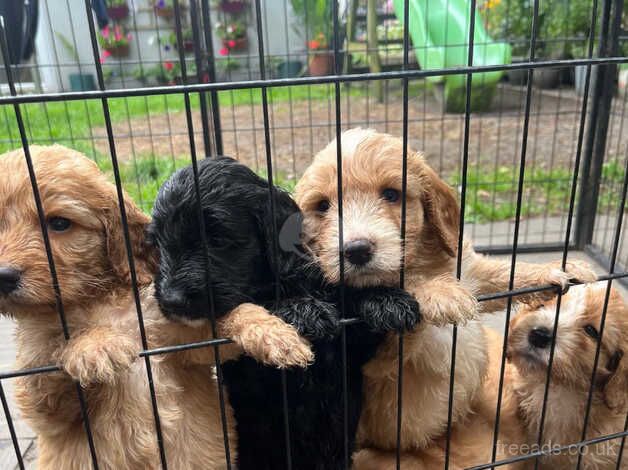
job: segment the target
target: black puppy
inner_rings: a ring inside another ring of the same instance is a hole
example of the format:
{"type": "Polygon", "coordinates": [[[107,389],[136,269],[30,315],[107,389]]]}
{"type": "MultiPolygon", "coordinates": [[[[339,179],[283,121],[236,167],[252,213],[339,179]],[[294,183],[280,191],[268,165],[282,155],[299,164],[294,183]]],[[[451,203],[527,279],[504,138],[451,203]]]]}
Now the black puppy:
{"type": "Polygon", "coordinates": [[[288,194],[278,189],[274,190],[274,211],[270,204],[268,183],[246,167],[229,158],[204,159],[199,165],[199,179],[207,252],[203,248],[193,174],[191,167],[178,171],[161,188],[155,204],[150,235],[160,254],[160,267],[155,284],[157,300],[166,316],[188,319],[206,318],[211,307],[218,318],[245,301],[261,304],[293,325],[312,341],[316,359],[313,365],[304,370],[286,371],[287,404],[288,416],[284,414],[281,372],[244,358],[225,364],[223,370],[239,437],[237,465],[240,470],[279,470],[287,467],[286,418],[290,435],[290,458],[293,468],[299,470],[345,469],[345,404],[343,398],[343,341],[346,340],[347,419],[348,455],[352,453],[362,400],[362,367],[375,353],[387,331],[412,329],[419,320],[418,306],[412,297],[398,289],[381,288],[358,290],[345,288],[342,304],[347,317],[362,320],[346,326],[346,338],[340,335],[339,307],[341,303],[339,288],[325,285],[313,261],[294,248],[285,250],[285,240],[273,240],[273,214],[279,233],[299,234],[299,209],[288,194]],[[211,299],[206,294],[208,284],[211,288],[211,299]]]}

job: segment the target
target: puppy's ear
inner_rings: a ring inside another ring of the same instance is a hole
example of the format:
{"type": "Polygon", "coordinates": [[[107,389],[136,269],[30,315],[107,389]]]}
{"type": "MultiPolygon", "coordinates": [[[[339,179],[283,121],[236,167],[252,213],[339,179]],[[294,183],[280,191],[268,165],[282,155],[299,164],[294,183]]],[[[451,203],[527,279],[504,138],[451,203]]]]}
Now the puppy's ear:
{"type": "MultiPolygon", "coordinates": [[[[143,286],[151,283],[157,264],[156,253],[153,247],[148,243],[145,232],[150,221],[149,217],[142,212],[132,201],[128,195],[124,194],[126,218],[128,227],[130,242],[138,285],[143,286]]],[[[104,220],[107,253],[115,275],[122,284],[130,284],[131,280],[128,258],[125,241],[121,215],[118,203],[118,199],[112,190],[112,197],[110,201],[110,206],[106,208],[104,220]]]]}
{"type": "Polygon", "coordinates": [[[625,413],[626,408],[628,405],[628,366],[627,361],[622,350],[618,350],[612,356],[607,367],[612,374],[603,388],[604,400],[606,404],[610,409],[615,410],[621,413],[625,413]]]}
{"type": "Polygon", "coordinates": [[[428,229],[444,251],[445,250],[452,257],[456,255],[458,242],[460,212],[458,202],[453,191],[425,162],[421,160],[421,178],[423,186],[421,197],[425,212],[425,220],[430,225],[428,229]]]}

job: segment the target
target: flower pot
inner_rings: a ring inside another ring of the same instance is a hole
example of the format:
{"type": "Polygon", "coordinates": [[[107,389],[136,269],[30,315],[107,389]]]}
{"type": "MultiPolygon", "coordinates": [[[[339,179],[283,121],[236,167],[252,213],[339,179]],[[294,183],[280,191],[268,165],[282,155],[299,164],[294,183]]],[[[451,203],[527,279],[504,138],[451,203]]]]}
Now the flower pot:
{"type": "Polygon", "coordinates": [[[333,54],[329,51],[322,51],[316,53],[312,55],[309,61],[309,76],[324,76],[329,74],[332,66],[333,60],[333,54]]]}
{"type": "Polygon", "coordinates": [[[240,51],[248,49],[248,37],[241,37],[243,38],[231,39],[222,39],[222,43],[223,47],[228,49],[231,51],[240,51]]]}
{"type": "Polygon", "coordinates": [[[93,74],[69,74],[70,85],[71,87],[71,91],[89,91],[96,90],[95,80],[93,74]]]}
{"type": "Polygon", "coordinates": [[[171,19],[174,15],[174,11],[173,7],[161,7],[155,6],[154,9],[157,16],[166,19],[171,19]]]}
{"type": "Polygon", "coordinates": [[[107,14],[110,19],[115,21],[123,19],[128,17],[129,11],[128,5],[124,4],[124,5],[113,6],[107,8],[107,14]]]}
{"type": "Polygon", "coordinates": [[[130,48],[129,44],[120,44],[120,45],[113,47],[107,48],[106,50],[110,53],[112,57],[120,58],[129,56],[130,48]]]}
{"type": "Polygon", "coordinates": [[[298,77],[303,67],[302,61],[286,61],[278,64],[277,68],[277,72],[278,78],[289,78],[298,77]]]}
{"type": "Polygon", "coordinates": [[[218,6],[220,10],[226,13],[231,14],[238,14],[245,10],[247,5],[246,1],[240,0],[221,0],[218,6]]]}

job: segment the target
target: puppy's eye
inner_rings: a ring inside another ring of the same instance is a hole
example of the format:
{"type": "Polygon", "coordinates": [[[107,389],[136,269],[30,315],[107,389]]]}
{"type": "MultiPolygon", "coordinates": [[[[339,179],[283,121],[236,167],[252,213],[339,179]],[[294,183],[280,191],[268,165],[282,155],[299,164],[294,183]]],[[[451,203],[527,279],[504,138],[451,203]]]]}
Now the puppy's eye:
{"type": "Polygon", "coordinates": [[[61,217],[51,217],[48,221],[48,225],[49,229],[55,232],[63,232],[67,230],[71,227],[71,222],[69,219],[61,217]]]}
{"type": "Polygon", "coordinates": [[[331,205],[329,201],[327,200],[322,200],[317,204],[316,209],[319,212],[327,212],[329,209],[331,205]]]}
{"type": "Polygon", "coordinates": [[[599,334],[597,329],[592,325],[589,324],[584,326],[584,330],[587,335],[594,339],[599,339],[599,334]]]}
{"type": "Polygon", "coordinates": [[[398,190],[391,188],[387,188],[382,191],[382,197],[387,201],[393,203],[398,201],[400,197],[400,193],[398,190]]]}

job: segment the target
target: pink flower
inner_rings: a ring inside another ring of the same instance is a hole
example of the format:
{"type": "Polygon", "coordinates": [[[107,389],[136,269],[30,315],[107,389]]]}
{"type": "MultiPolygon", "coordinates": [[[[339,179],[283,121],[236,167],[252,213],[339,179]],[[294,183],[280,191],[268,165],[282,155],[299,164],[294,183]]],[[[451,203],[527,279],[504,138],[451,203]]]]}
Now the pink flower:
{"type": "Polygon", "coordinates": [[[103,55],[104,58],[107,58],[111,56],[111,52],[108,50],[104,50],[102,55],[103,55]]]}
{"type": "Polygon", "coordinates": [[[236,41],[232,39],[228,41],[228,47],[230,48],[234,48],[236,45],[236,41]]]}
{"type": "Polygon", "coordinates": [[[220,55],[225,56],[229,54],[229,49],[226,47],[224,47],[220,49],[219,52],[220,55]]]}
{"type": "Polygon", "coordinates": [[[173,69],[174,65],[172,62],[168,61],[166,62],[164,62],[164,67],[167,71],[171,71],[173,69]]]}
{"type": "Polygon", "coordinates": [[[103,28],[101,34],[102,32],[103,37],[107,38],[108,37],[110,33],[109,27],[108,25],[103,28]]]}

